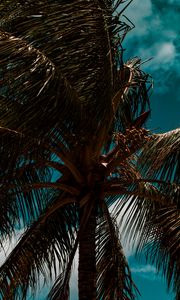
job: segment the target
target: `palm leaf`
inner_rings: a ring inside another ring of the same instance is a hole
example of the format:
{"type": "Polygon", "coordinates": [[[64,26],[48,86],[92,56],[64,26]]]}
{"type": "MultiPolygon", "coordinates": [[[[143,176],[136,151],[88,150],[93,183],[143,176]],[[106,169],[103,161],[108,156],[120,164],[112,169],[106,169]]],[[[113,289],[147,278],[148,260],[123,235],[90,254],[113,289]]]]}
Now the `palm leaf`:
{"type": "Polygon", "coordinates": [[[29,286],[33,289],[37,289],[40,273],[44,276],[45,281],[53,276],[53,272],[57,273],[57,261],[60,268],[62,268],[72,250],[77,221],[76,216],[76,209],[74,209],[74,203],[75,199],[62,196],[55,195],[56,199],[54,200],[54,204],[49,206],[44,213],[37,221],[32,224],[30,228],[26,230],[19,242],[0,269],[0,294],[3,299],[26,299],[27,292],[29,286]]]}
{"type": "Polygon", "coordinates": [[[53,162],[44,158],[45,154],[39,151],[33,155],[32,151],[25,151],[26,155],[24,153],[24,147],[26,147],[23,140],[19,145],[19,153],[16,146],[16,152],[13,152],[13,148],[9,148],[9,151],[5,153],[8,146],[11,146],[10,142],[19,142],[16,138],[14,139],[8,137],[8,143],[3,143],[3,147],[1,147],[2,160],[1,165],[1,204],[2,208],[0,215],[0,225],[1,237],[5,237],[10,236],[16,226],[22,226],[22,223],[25,227],[33,221],[43,212],[47,204],[52,201],[52,195],[51,191],[56,187],[51,183],[52,175],[52,168],[53,162]],[[10,156],[11,160],[6,159],[8,152],[10,156]],[[43,166],[41,160],[43,156],[43,166]],[[49,189],[47,190],[48,185],[49,189]]]}
{"type": "Polygon", "coordinates": [[[69,192],[70,194],[79,193],[75,187],[70,187],[67,183],[67,179],[73,176],[77,182],[81,182],[82,176],[73,163],[73,153],[69,150],[64,142],[60,142],[58,134],[58,142],[52,134],[50,139],[46,141],[41,141],[37,139],[27,138],[21,134],[12,130],[7,130],[6,128],[2,128],[2,135],[1,137],[2,145],[0,150],[2,159],[0,166],[1,166],[1,202],[2,210],[0,216],[0,230],[3,238],[5,238],[13,233],[13,227],[24,224],[25,227],[33,221],[43,212],[45,208],[52,200],[51,193],[52,195],[53,190],[60,190],[69,192]]]}
{"type": "MultiPolygon", "coordinates": [[[[45,2],[37,1],[26,2],[22,4],[17,1],[3,3],[1,10],[1,27],[16,36],[21,38],[32,46],[40,50],[57,66],[59,66],[62,73],[78,94],[78,98],[84,109],[83,116],[85,120],[84,124],[79,126],[85,132],[84,137],[85,139],[88,132],[94,133],[97,128],[107,122],[107,118],[111,115],[111,124],[114,117],[112,102],[112,97],[123,93],[124,87],[131,86],[126,94],[122,107],[130,113],[129,109],[131,106],[134,115],[138,116],[139,111],[144,112],[145,107],[148,103],[148,99],[146,89],[147,76],[139,70],[140,61],[136,59],[126,64],[126,70],[130,69],[130,82],[123,76],[124,72],[123,65],[118,63],[122,60],[122,52],[119,50],[124,36],[131,27],[124,22],[119,20],[119,17],[112,14],[123,1],[102,1],[90,2],[85,0],[73,1],[70,4],[65,1],[47,0],[45,2]],[[134,99],[127,98],[127,94],[133,95],[134,99]],[[119,66],[122,72],[116,71],[119,66]],[[81,63],[79,63],[78,57],[80,57],[81,63]],[[103,100],[106,98],[106,106],[103,100]],[[92,123],[87,122],[88,118],[92,123]]],[[[132,121],[133,117],[131,114],[126,121],[120,120],[117,125],[120,123],[123,127],[122,123],[132,121]]],[[[79,121],[79,117],[74,112],[73,117],[79,121]]],[[[124,118],[125,112],[119,117],[124,118]]],[[[72,120],[72,116],[68,120],[72,120]]]]}
{"type": "Polygon", "coordinates": [[[37,154],[34,156],[28,152],[26,156],[22,155],[23,149],[25,145],[14,137],[13,138],[6,135],[3,138],[3,147],[1,147],[1,154],[2,160],[0,165],[1,169],[1,205],[2,209],[0,213],[0,226],[1,238],[5,238],[13,233],[14,228],[23,224],[26,226],[39,216],[51,200],[51,193],[48,195],[44,188],[50,180],[51,182],[52,172],[47,164],[38,166],[34,163],[37,158],[37,154]],[[12,147],[10,146],[16,142],[18,142],[18,147],[12,147]],[[37,189],[39,183],[41,188],[37,189]],[[29,168],[26,168],[28,164],[29,168]],[[35,182],[37,186],[34,185],[35,182]],[[27,187],[28,184],[29,190],[27,187]]]}
{"type": "Polygon", "coordinates": [[[149,92],[152,86],[152,82],[149,75],[146,74],[140,69],[141,65],[141,60],[138,58],[134,58],[123,65],[117,72],[115,79],[116,79],[115,86],[115,93],[112,99],[113,110],[115,118],[110,122],[109,133],[109,138],[106,145],[105,150],[108,151],[114,142],[113,136],[115,132],[115,134],[119,134],[120,132],[125,134],[127,129],[131,129],[132,127],[139,128],[144,127],[150,115],[150,111],[149,92]]]}
{"type": "MultiPolygon", "coordinates": [[[[106,21],[108,14],[107,8],[103,13],[98,2],[91,2],[83,0],[67,2],[68,1],[55,1],[48,0],[43,2],[39,1],[26,1],[23,6],[17,0],[15,12],[12,9],[11,4],[7,4],[2,12],[1,27],[12,33],[17,37],[23,38],[27,43],[43,52],[56,66],[59,66],[62,73],[74,88],[79,96],[80,103],[82,103],[86,111],[91,115],[93,120],[98,120],[104,118],[111,108],[111,80],[112,82],[110,54],[109,56],[110,46],[108,39],[108,25],[106,21]],[[104,98],[106,97],[106,105],[104,105],[104,98]]],[[[77,116],[74,113],[74,118],[77,116]]]]}
{"type": "MultiPolygon", "coordinates": [[[[115,205],[114,212],[116,217],[121,216],[123,224],[123,230],[124,234],[128,240],[132,242],[134,241],[137,247],[137,242],[140,235],[143,234],[146,223],[148,223],[154,213],[165,207],[170,209],[175,206],[178,208],[179,206],[179,185],[170,184],[164,189],[160,186],[165,185],[165,183],[157,184],[157,181],[153,182],[153,180],[150,181],[141,179],[142,180],[138,180],[130,185],[127,191],[122,191],[119,198],[115,197],[115,205]]],[[[116,190],[117,195],[119,190],[116,190]]],[[[142,237],[140,241],[142,243],[142,237]]]]}
{"type": "MultiPolygon", "coordinates": [[[[125,70],[127,74],[128,81],[126,81],[126,88],[124,93],[122,97],[121,97],[118,102],[118,98],[114,99],[114,102],[117,103],[117,125],[116,125],[119,130],[124,132],[124,130],[133,126],[137,118],[143,113],[150,109],[149,95],[148,94],[152,84],[149,75],[145,74],[140,68],[141,64],[141,60],[139,58],[135,58],[125,63],[125,70]]],[[[147,120],[146,117],[140,124],[142,127],[147,120]]],[[[120,75],[121,82],[124,82],[121,78],[121,72],[120,75]]]]}
{"type": "Polygon", "coordinates": [[[144,241],[141,244],[141,249],[144,248],[147,260],[151,261],[152,263],[156,265],[158,271],[162,273],[165,278],[167,282],[168,289],[172,289],[178,299],[180,292],[180,279],[179,275],[180,271],[180,236],[179,232],[180,224],[180,210],[176,207],[166,207],[154,212],[150,220],[146,225],[143,233],[141,239],[144,241]]]}
{"type": "Polygon", "coordinates": [[[122,199],[116,201],[116,205],[114,210],[117,217],[120,216],[121,220],[121,226],[127,242],[129,242],[136,247],[137,253],[141,253],[145,248],[146,252],[147,261],[150,261],[156,264],[158,271],[163,273],[167,281],[169,289],[171,286],[174,292],[178,294],[179,281],[179,222],[180,218],[179,213],[179,185],[171,184],[155,180],[153,185],[153,180],[141,180],[137,187],[134,182],[131,194],[127,195],[124,195],[122,199]]]}
{"type": "Polygon", "coordinates": [[[100,217],[98,221],[97,232],[96,236],[97,238],[97,299],[135,299],[136,288],[132,280],[128,264],[123,253],[122,247],[120,243],[119,235],[117,227],[114,220],[111,217],[107,208],[105,204],[103,204],[102,213],[102,217],[100,217]]]}
{"type": "Polygon", "coordinates": [[[76,114],[80,110],[80,106],[78,104],[78,97],[61,73],[56,69],[54,65],[43,53],[29,45],[20,38],[15,37],[1,30],[0,33],[0,39],[1,79],[0,95],[3,96],[0,108],[1,126],[16,130],[22,134],[27,134],[35,137],[49,134],[50,129],[57,127],[58,121],[61,123],[67,122],[66,116],[68,115],[68,123],[72,117],[69,114],[74,112],[72,105],[78,105],[78,110],[76,107],[76,114]]]}
{"type": "Polygon", "coordinates": [[[58,277],[55,282],[48,296],[48,299],[53,300],[68,300],[69,298],[69,289],[70,291],[69,283],[71,274],[72,264],[76,253],[79,240],[78,237],[77,237],[72,250],[69,256],[68,262],[66,266],[63,268],[62,272],[58,277]]]}
{"type": "Polygon", "coordinates": [[[146,143],[141,152],[138,162],[138,166],[142,173],[145,178],[149,178],[156,179],[168,182],[180,183],[180,153],[179,149],[180,145],[180,128],[175,130],[161,134],[156,134],[152,135],[150,140],[146,143]]]}

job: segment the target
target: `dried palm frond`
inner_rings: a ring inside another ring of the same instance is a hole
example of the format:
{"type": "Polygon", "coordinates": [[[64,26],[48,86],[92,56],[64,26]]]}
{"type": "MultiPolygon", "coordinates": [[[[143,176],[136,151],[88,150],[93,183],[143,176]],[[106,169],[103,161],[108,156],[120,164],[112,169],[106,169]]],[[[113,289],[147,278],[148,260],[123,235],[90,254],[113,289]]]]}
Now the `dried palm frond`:
{"type": "Polygon", "coordinates": [[[97,299],[122,299],[126,300],[131,299],[135,299],[135,296],[138,290],[137,291],[136,287],[133,282],[128,264],[124,255],[122,247],[120,243],[120,236],[115,221],[111,216],[105,203],[104,202],[102,209],[102,217],[99,218],[98,223],[96,236],[98,237],[96,242],[97,246],[97,285],[97,299]]]}

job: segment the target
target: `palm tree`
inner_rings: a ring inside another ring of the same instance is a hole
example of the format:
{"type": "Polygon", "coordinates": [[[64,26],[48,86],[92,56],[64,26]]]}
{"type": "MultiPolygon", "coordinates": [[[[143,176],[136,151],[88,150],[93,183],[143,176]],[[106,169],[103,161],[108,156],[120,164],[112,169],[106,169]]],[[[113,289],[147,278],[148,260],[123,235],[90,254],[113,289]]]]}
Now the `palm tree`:
{"type": "Polygon", "coordinates": [[[109,299],[134,300],[138,292],[134,283],[122,248],[119,227],[116,220],[119,216],[123,225],[123,230],[128,240],[136,244],[138,253],[145,248],[148,260],[156,264],[158,271],[162,271],[167,280],[167,284],[179,298],[180,276],[179,194],[180,188],[180,161],[179,157],[180,133],[179,129],[163,134],[153,134],[144,127],[150,113],[150,106],[148,94],[151,84],[150,77],[141,71],[141,60],[136,58],[124,63],[122,41],[133,25],[122,14],[131,1],[117,0],[7,0],[0,3],[0,104],[1,202],[0,225],[1,242],[11,238],[18,228],[24,228],[24,233],[0,269],[0,298],[10,300],[27,299],[28,288],[37,289],[39,278],[43,276],[45,281],[55,277],[55,282],[48,296],[50,300],[69,299],[69,283],[75,252],[79,251],[78,283],[80,300],[109,299]]]}

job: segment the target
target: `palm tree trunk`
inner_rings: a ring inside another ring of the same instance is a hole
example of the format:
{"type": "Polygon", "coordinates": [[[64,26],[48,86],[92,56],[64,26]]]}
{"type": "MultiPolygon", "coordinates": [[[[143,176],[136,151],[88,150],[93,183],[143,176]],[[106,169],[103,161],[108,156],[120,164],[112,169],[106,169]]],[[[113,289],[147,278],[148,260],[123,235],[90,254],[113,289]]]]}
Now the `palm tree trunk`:
{"type": "MultiPolygon", "coordinates": [[[[95,234],[96,224],[95,209],[93,209],[81,236],[80,235],[79,250],[79,260],[78,277],[79,299],[80,300],[96,300],[96,269],[95,248],[95,234]]],[[[82,211],[81,216],[84,215],[82,211]]]]}

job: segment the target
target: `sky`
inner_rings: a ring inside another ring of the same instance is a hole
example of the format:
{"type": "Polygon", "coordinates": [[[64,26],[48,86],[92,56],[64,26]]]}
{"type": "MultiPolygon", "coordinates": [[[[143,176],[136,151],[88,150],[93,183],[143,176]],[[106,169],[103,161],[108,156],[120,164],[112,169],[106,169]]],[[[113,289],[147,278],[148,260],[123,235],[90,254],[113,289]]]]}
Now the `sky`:
{"type": "Polygon", "coordinates": [[[142,68],[153,77],[154,85],[153,94],[151,98],[152,113],[152,117],[149,123],[149,128],[156,132],[164,132],[180,126],[179,110],[180,106],[180,38],[179,18],[180,14],[180,4],[179,0],[134,0],[126,11],[126,14],[136,27],[130,32],[125,40],[124,46],[126,49],[126,57],[137,56],[141,57],[143,62],[147,59],[152,58],[152,60],[144,64],[142,68]]]}
{"type": "MultiPolygon", "coordinates": [[[[152,113],[148,128],[155,132],[164,132],[175,128],[180,127],[180,120],[179,116],[180,106],[180,83],[180,38],[179,40],[180,31],[178,22],[180,10],[180,4],[179,0],[134,0],[125,13],[128,18],[134,23],[135,27],[128,35],[124,43],[125,53],[125,58],[131,58],[135,56],[141,57],[143,62],[151,57],[153,59],[143,65],[144,70],[150,74],[154,81],[154,87],[151,98],[152,113]]],[[[126,252],[134,280],[141,292],[141,300],[173,300],[173,295],[167,293],[165,284],[162,278],[156,274],[156,267],[146,263],[142,256],[141,262],[136,260],[132,251],[126,249],[126,252]]],[[[71,300],[77,300],[76,283],[77,276],[75,272],[71,281],[71,300]]],[[[44,300],[47,293],[47,289],[42,289],[35,300],[44,300]]],[[[2,256],[0,259],[2,262],[2,256]]]]}
{"type": "MultiPolygon", "coordinates": [[[[152,76],[154,83],[153,93],[151,97],[151,103],[152,111],[150,120],[148,126],[153,132],[165,132],[180,127],[180,38],[180,30],[179,26],[180,6],[179,0],[134,0],[125,13],[128,18],[134,23],[135,27],[128,35],[125,41],[124,46],[127,58],[135,56],[141,57],[142,61],[152,58],[153,59],[143,65],[144,70],[152,76]]],[[[140,291],[142,300],[173,300],[173,295],[167,292],[165,283],[161,276],[156,274],[156,269],[153,265],[146,264],[142,256],[141,262],[137,261],[131,252],[128,258],[134,280],[140,291]]]]}

